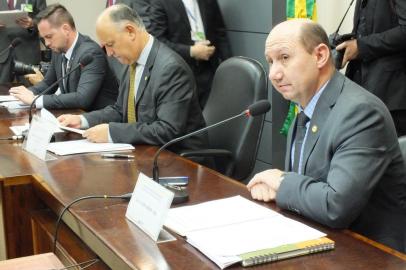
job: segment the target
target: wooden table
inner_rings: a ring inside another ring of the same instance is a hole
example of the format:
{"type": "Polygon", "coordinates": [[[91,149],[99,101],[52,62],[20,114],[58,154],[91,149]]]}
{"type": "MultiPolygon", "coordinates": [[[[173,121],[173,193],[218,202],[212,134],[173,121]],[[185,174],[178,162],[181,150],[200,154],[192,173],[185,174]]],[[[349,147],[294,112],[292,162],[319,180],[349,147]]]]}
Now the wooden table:
{"type": "MultiPolygon", "coordinates": [[[[152,176],[152,158],[157,148],[152,146],[137,146],[133,153],[137,157],[133,160],[106,160],[101,158],[99,154],[88,154],[60,157],[56,160],[44,162],[22,150],[18,143],[2,142],[0,146],[0,180],[3,192],[3,207],[5,214],[8,257],[16,257],[50,250],[50,242],[46,240],[52,233],[51,223],[55,220],[55,213],[59,213],[63,207],[76,198],[87,195],[102,194],[114,195],[132,192],[139,172],[152,176]]],[[[104,263],[92,269],[218,269],[211,261],[181,238],[177,237],[178,241],[156,244],[124,217],[128,202],[117,200],[93,200],[82,202],[72,207],[71,211],[66,213],[64,221],[67,226],[61,237],[67,243],[64,249],[74,261],[79,262],[85,260],[77,250],[89,250],[101,258],[104,263]]],[[[256,267],[262,269],[406,269],[406,256],[345,230],[333,230],[277,208],[275,204],[262,204],[325,232],[336,242],[335,250],[328,252],[296,258],[256,267]]],[[[189,188],[190,200],[187,205],[236,195],[251,198],[244,185],[209,169],[169,152],[163,152],[159,160],[161,176],[186,175],[190,178],[189,188]]],[[[7,135],[7,128],[15,119],[0,119],[0,136],[7,135]]],[[[229,269],[243,269],[238,264],[229,269]]]]}

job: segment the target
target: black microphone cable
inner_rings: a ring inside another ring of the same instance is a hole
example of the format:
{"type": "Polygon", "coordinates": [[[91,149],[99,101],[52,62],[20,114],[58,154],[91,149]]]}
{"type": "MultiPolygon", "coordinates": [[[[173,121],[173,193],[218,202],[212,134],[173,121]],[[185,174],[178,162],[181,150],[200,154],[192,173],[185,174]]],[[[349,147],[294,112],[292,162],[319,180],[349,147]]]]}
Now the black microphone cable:
{"type": "Polygon", "coordinates": [[[64,214],[72,205],[84,200],[93,199],[119,199],[128,200],[132,197],[132,193],[125,193],[127,194],[117,195],[96,195],[84,196],[76,199],[70,203],[64,208],[60,214],[56,223],[56,225],[53,240],[53,254],[54,252],[55,254],[57,241],[58,231],[62,218],[64,214]]]}

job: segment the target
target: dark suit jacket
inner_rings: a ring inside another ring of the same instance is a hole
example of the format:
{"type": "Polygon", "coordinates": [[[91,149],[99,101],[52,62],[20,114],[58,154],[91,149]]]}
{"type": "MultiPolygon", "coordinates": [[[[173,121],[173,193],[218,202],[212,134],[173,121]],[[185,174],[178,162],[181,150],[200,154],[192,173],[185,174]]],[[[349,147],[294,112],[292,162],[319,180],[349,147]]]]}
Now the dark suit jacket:
{"type": "MultiPolygon", "coordinates": [[[[406,248],[406,183],[406,170],[401,154],[395,130],[389,111],[380,100],[337,72],[329,82],[317,103],[310,125],[303,152],[303,175],[291,172],[286,173],[278,191],[276,199],[278,206],[294,211],[333,228],[350,228],[373,239],[405,252],[406,248]]],[[[293,124],[288,135],[285,169],[289,171],[290,154],[293,124]]]]}
{"type": "MultiPolygon", "coordinates": [[[[357,39],[359,54],[358,58],[361,62],[362,76],[362,80],[355,81],[377,96],[388,106],[389,110],[393,110],[406,109],[406,52],[405,48],[406,40],[406,1],[396,0],[368,0],[366,7],[366,19],[367,35],[357,39]]],[[[356,33],[359,19],[359,8],[362,1],[358,0],[355,8],[353,33],[356,33]]],[[[347,69],[347,76],[352,79],[357,68],[357,61],[351,61],[347,69]]]]}
{"type": "MultiPolygon", "coordinates": [[[[30,64],[38,64],[41,60],[38,31],[36,27],[32,29],[26,29],[19,27],[7,27],[0,30],[0,51],[4,50],[11,42],[14,38],[19,37],[21,38],[22,42],[14,51],[16,59],[22,62],[30,64]]],[[[8,82],[12,79],[12,75],[10,71],[11,64],[10,62],[11,58],[8,53],[6,53],[0,56],[0,82],[8,82]]],[[[33,4],[33,12],[29,16],[33,17],[39,13],[42,10],[46,8],[46,0],[16,0],[16,9],[20,9],[22,3],[33,4]]],[[[0,11],[8,10],[8,0],[0,0],[0,11]]]]}
{"type": "MultiPolygon", "coordinates": [[[[72,54],[70,66],[72,68],[76,67],[84,56],[89,55],[93,55],[93,61],[83,68],[78,68],[68,76],[67,85],[67,89],[64,89],[62,80],[58,83],[61,90],[61,95],[52,95],[46,94],[43,98],[44,108],[65,109],[63,108],[76,109],[82,109],[88,111],[102,108],[115,102],[118,92],[118,85],[112,72],[108,66],[106,56],[100,46],[88,37],[80,34],[72,54]]],[[[62,54],[53,52],[50,67],[45,76],[44,80],[36,85],[30,88],[35,94],[39,94],[62,76],[62,54]]],[[[56,86],[50,93],[55,93],[58,87],[56,86]]]]}
{"type": "Polygon", "coordinates": [[[221,61],[231,57],[230,47],[227,38],[224,24],[217,0],[197,0],[198,3],[207,40],[209,40],[216,48],[215,54],[211,57],[209,61],[197,61],[190,57],[190,48],[194,43],[191,38],[191,29],[188,17],[184,6],[182,0],[150,0],[151,7],[150,14],[151,25],[148,29],[150,33],[156,37],[182,56],[192,69],[196,79],[197,83],[199,98],[205,100],[211,88],[211,83],[216,70],[221,61]]]}
{"type": "Polygon", "coordinates": [[[149,0],[117,0],[116,3],[116,4],[120,4],[120,3],[124,4],[128,6],[137,12],[137,13],[142,19],[146,28],[148,28],[150,25],[149,12],[150,14],[150,7],[149,0]]]}
{"type": "MultiPolygon", "coordinates": [[[[109,131],[114,142],[137,144],[162,145],[175,138],[203,127],[205,123],[198,103],[195,91],[195,83],[190,69],[180,57],[162,43],[155,39],[142,75],[136,98],[136,109],[137,123],[127,124],[127,106],[129,83],[129,71],[127,67],[120,85],[120,92],[116,104],[94,112],[87,113],[82,115],[88,120],[90,127],[101,123],[109,123],[109,131]]],[[[172,146],[171,150],[178,152],[183,150],[198,149],[207,146],[207,136],[191,137],[172,146]]]]}

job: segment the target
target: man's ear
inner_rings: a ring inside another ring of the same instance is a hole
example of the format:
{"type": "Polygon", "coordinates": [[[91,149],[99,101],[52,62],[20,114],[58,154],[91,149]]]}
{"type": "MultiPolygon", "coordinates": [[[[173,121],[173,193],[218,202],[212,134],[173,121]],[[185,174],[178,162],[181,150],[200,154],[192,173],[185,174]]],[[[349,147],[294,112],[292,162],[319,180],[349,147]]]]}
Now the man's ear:
{"type": "Polygon", "coordinates": [[[134,26],[130,24],[126,24],[125,29],[125,30],[129,36],[130,36],[131,40],[135,40],[136,34],[137,36],[137,31],[135,30],[137,30],[134,26]]]}
{"type": "Polygon", "coordinates": [[[324,66],[330,61],[330,56],[331,58],[329,47],[325,44],[319,44],[319,45],[315,47],[314,52],[317,62],[317,67],[320,68],[324,66]]]}

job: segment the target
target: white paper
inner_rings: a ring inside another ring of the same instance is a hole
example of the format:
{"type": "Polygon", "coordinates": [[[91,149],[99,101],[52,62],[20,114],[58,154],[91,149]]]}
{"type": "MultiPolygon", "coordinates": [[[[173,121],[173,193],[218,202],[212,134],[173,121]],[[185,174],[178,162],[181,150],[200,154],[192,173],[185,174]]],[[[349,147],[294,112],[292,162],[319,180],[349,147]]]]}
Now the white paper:
{"type": "Polygon", "coordinates": [[[0,95],[0,102],[11,101],[17,101],[19,100],[15,97],[11,95],[0,95]]]}
{"type": "Polygon", "coordinates": [[[54,130],[54,125],[48,121],[39,117],[35,116],[32,120],[31,124],[26,141],[25,150],[33,154],[42,160],[46,160],[46,151],[54,130]]]}
{"type": "Polygon", "coordinates": [[[0,23],[5,25],[8,27],[21,27],[16,22],[17,19],[19,18],[23,18],[28,16],[28,13],[20,10],[7,10],[5,11],[0,11],[0,23]]]}
{"type": "Polygon", "coordinates": [[[142,173],[140,173],[130,201],[126,213],[126,217],[135,224],[155,241],[157,241],[159,235],[173,199],[174,195],[173,193],[142,173]]]}
{"type": "Polygon", "coordinates": [[[286,217],[270,209],[248,200],[240,196],[237,196],[194,205],[175,208],[170,210],[165,226],[177,232],[179,231],[183,233],[189,243],[198,249],[222,269],[230,265],[241,261],[240,255],[249,252],[276,247],[282,245],[317,239],[326,235],[325,234],[306,225],[286,217]]]}
{"type": "Polygon", "coordinates": [[[29,105],[22,103],[24,102],[18,101],[6,101],[8,102],[4,102],[0,103],[0,106],[5,107],[9,109],[16,109],[29,108],[29,105]]]}
{"type": "Polygon", "coordinates": [[[229,198],[211,201],[195,205],[181,207],[170,209],[169,215],[164,225],[182,236],[183,236],[192,231],[232,224],[250,220],[262,219],[280,215],[280,214],[268,208],[261,206],[256,203],[239,196],[235,196],[229,198]]]}
{"type": "Polygon", "coordinates": [[[41,111],[41,117],[55,124],[55,131],[53,132],[63,132],[64,130],[80,134],[84,134],[84,130],[62,126],[60,124],[56,117],[50,112],[44,108],[42,108],[41,111]]]}
{"type": "Polygon", "coordinates": [[[133,150],[134,148],[131,144],[108,143],[95,143],[85,140],[79,140],[59,142],[50,143],[48,146],[48,150],[58,155],[66,155],[82,153],[88,153],[99,152],[112,151],[133,150]]]}
{"type": "Polygon", "coordinates": [[[23,134],[24,132],[28,131],[29,127],[29,125],[27,122],[25,125],[13,126],[8,127],[11,129],[14,134],[14,135],[19,136],[23,134]]]}

